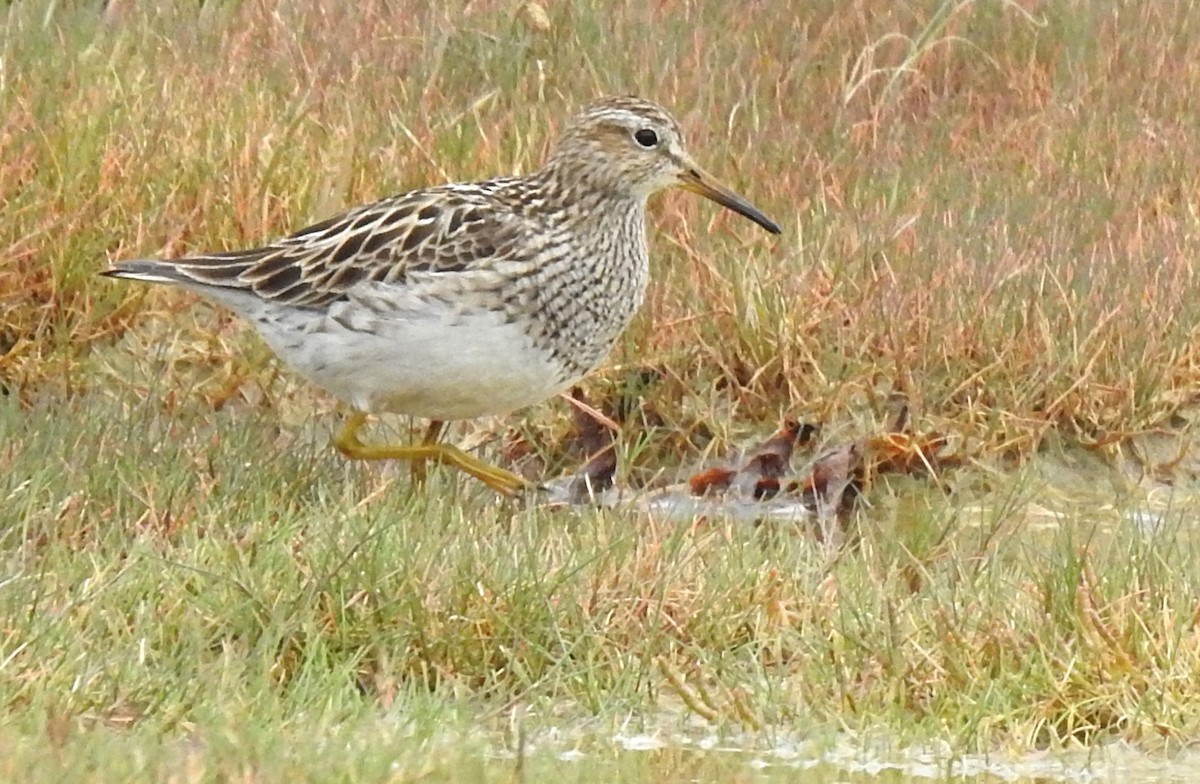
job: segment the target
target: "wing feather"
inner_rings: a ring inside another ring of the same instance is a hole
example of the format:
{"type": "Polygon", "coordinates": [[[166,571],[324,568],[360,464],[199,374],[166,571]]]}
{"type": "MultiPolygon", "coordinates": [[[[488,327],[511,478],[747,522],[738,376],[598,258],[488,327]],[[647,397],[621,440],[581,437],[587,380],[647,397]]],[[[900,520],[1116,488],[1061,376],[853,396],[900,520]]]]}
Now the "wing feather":
{"type": "Polygon", "coordinates": [[[537,235],[529,213],[521,210],[519,199],[504,199],[505,186],[515,180],[499,179],[471,186],[456,185],[415,191],[359,207],[313,225],[263,247],[240,251],[203,254],[167,261],[119,262],[108,274],[149,277],[146,265],[154,265],[154,278],[198,286],[242,290],[283,304],[319,308],[346,298],[350,289],[366,280],[402,284],[411,273],[461,273],[492,262],[499,248],[514,261],[527,261],[521,255],[522,239],[537,235]]]}

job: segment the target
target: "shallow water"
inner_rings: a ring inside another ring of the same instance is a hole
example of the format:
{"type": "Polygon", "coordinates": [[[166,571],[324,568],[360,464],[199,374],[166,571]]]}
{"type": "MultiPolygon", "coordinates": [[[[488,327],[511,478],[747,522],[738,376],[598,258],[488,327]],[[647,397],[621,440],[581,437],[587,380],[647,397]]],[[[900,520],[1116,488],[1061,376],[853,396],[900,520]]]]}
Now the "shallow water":
{"type": "Polygon", "coordinates": [[[1194,782],[1200,774],[1200,753],[1190,752],[1156,758],[1120,744],[1076,750],[1022,754],[958,755],[938,746],[873,751],[869,740],[847,737],[830,742],[786,738],[768,746],[753,738],[618,733],[605,738],[567,733],[549,732],[527,741],[524,755],[509,751],[492,754],[492,762],[509,761],[519,780],[670,782],[772,782],[795,781],[824,783],[913,782],[1194,782]]]}

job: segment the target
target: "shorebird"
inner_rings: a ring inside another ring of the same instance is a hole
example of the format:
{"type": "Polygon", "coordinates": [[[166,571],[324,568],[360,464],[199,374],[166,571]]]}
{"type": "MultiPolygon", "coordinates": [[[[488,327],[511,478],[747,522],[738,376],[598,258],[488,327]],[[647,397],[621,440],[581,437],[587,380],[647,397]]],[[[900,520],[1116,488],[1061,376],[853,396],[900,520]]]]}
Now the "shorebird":
{"type": "Polygon", "coordinates": [[[700,168],[686,150],[678,122],[660,105],[634,97],[606,97],[587,106],[566,125],[545,165],[530,174],[418,189],[353,209],[258,248],[177,258],[117,261],[102,275],[178,286],[228,308],[252,324],[274,352],[297,373],[347,404],[352,411],[332,442],[349,459],[407,459],[420,479],[426,459],[454,466],[504,494],[515,494],[529,486],[525,479],[437,440],[445,421],[508,413],[551,397],[580,380],[601,362],[642,303],[649,276],[645,213],[649,196],[676,186],[698,193],[778,234],[781,229],[754,206],[700,168]],[[358,434],[368,416],[390,412],[432,420],[423,442],[413,445],[363,443],[358,434]]]}

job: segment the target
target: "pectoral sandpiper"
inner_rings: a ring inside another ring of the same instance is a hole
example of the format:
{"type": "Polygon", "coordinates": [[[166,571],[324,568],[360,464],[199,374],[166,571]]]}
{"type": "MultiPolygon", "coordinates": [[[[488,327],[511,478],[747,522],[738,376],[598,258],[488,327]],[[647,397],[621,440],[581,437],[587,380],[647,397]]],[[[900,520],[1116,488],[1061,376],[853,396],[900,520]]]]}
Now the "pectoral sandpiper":
{"type": "Polygon", "coordinates": [[[274,352],[300,374],[354,409],[333,442],[350,459],[409,459],[416,475],[426,459],[455,466],[500,492],[513,495],[528,485],[524,479],[437,440],[443,421],[506,413],[541,401],[573,385],[601,362],[642,302],[648,278],[645,209],[648,196],[674,185],[696,192],[778,234],[778,225],[696,165],[685,149],[679,125],[661,106],[634,97],[607,97],[588,106],[566,126],[546,165],[529,175],[425,188],[359,207],[257,249],[196,255],[172,260],[130,260],[115,263],[104,275],[181,286],[228,308],[252,323],[274,352]],[[358,438],[367,415],[388,412],[433,419],[424,441],[417,445],[369,445],[358,438]]]}

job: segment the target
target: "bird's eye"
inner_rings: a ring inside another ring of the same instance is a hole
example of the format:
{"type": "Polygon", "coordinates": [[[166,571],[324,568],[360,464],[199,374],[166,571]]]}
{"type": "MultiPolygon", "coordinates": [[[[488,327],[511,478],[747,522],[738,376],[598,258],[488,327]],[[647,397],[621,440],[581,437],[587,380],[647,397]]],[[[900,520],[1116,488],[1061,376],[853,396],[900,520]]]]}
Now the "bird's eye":
{"type": "Polygon", "coordinates": [[[638,144],[645,148],[654,148],[659,142],[659,138],[654,130],[648,128],[644,128],[634,132],[634,138],[638,144]]]}

